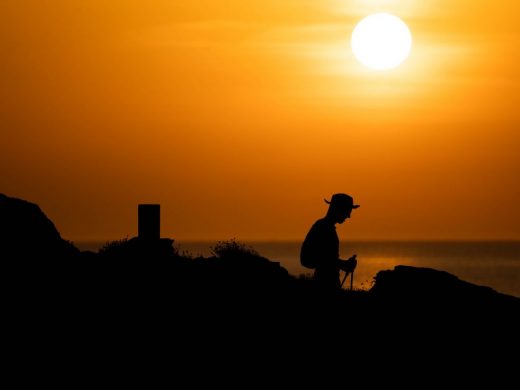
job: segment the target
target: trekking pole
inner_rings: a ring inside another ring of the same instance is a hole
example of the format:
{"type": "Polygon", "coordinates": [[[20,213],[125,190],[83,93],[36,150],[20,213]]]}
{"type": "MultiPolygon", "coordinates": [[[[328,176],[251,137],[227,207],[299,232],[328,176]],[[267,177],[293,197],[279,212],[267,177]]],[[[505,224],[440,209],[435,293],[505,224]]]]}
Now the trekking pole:
{"type": "MultiPolygon", "coordinates": [[[[347,272],[345,272],[345,275],[341,283],[340,288],[342,288],[345,281],[349,273],[347,272]]],[[[351,284],[350,289],[352,292],[353,286],[353,276],[354,270],[352,270],[351,273],[351,284]]],[[[352,259],[356,259],[357,255],[353,255],[352,258],[352,259]]]]}
{"type": "Polygon", "coordinates": [[[348,274],[346,271],[345,274],[340,286],[340,288],[342,288],[345,281],[348,275],[348,274]]]}

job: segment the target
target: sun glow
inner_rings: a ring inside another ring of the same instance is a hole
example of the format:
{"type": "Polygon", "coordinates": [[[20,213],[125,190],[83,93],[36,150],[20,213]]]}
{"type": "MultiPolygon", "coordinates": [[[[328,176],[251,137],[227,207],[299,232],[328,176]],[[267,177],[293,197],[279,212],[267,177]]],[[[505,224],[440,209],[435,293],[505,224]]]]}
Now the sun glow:
{"type": "Polygon", "coordinates": [[[399,18],[393,15],[385,13],[379,13],[370,15],[359,22],[354,29],[351,39],[352,50],[356,59],[364,65],[372,69],[379,70],[383,70],[395,68],[399,65],[409,56],[412,45],[412,38],[411,33],[407,25],[399,18]]]}

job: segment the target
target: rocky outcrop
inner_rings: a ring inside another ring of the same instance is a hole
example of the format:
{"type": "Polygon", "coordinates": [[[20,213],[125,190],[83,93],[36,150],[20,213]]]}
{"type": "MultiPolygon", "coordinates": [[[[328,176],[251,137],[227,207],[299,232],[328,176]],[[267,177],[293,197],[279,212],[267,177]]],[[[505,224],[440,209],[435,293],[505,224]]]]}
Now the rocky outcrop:
{"type": "Polygon", "coordinates": [[[512,306],[520,309],[520,299],[507,295],[499,293],[489,287],[481,286],[464,281],[449,273],[433,269],[398,265],[392,270],[379,271],[375,278],[375,283],[369,293],[385,303],[419,309],[423,307],[429,308],[433,307],[456,308],[494,306],[512,306]]]}
{"type": "Polygon", "coordinates": [[[162,306],[171,305],[170,299],[186,302],[189,307],[236,308],[266,306],[270,312],[277,308],[284,313],[288,309],[314,313],[330,306],[333,313],[345,313],[345,318],[357,313],[359,318],[386,315],[395,317],[396,312],[403,319],[421,312],[440,314],[439,318],[460,318],[468,312],[472,317],[498,310],[504,319],[520,310],[520,298],[501,294],[490,288],[466,282],[444,271],[398,265],[392,270],[380,271],[375,278],[375,283],[370,291],[342,291],[338,296],[318,295],[312,280],[293,278],[279,262],[274,262],[234,242],[220,244],[214,249],[215,256],[208,258],[185,258],[177,253],[171,239],[143,240],[138,238],[126,239],[110,243],[98,253],[80,253],[72,244],[62,239],[55,226],[36,204],[0,194],[0,259],[5,260],[16,258],[32,260],[46,260],[41,267],[33,267],[20,274],[24,280],[32,270],[34,287],[42,291],[50,285],[82,294],[86,291],[92,296],[104,297],[123,292],[129,296],[146,297],[146,302],[155,301],[162,306]],[[53,259],[74,258],[78,261],[52,263],[53,259]]]}
{"type": "Polygon", "coordinates": [[[42,211],[38,205],[19,199],[0,194],[0,258],[5,259],[21,258],[24,259],[44,259],[63,258],[74,257],[80,251],[67,241],[62,239],[58,231],[53,223],[42,211]]]}

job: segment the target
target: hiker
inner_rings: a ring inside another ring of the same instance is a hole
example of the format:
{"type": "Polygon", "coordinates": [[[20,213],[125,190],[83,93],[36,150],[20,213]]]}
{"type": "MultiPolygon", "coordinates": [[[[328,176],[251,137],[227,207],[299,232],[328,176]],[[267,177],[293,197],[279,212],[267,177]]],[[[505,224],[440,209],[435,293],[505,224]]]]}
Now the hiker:
{"type": "Polygon", "coordinates": [[[315,222],[307,234],[301,248],[300,257],[302,265],[310,268],[314,268],[314,273],[313,278],[317,285],[327,291],[339,291],[341,287],[340,276],[340,269],[348,274],[354,271],[357,264],[356,255],[351,256],[347,261],[339,258],[339,239],[336,230],[335,224],[341,224],[348,218],[350,218],[352,210],[360,206],[354,204],[352,197],[346,194],[338,193],[333,195],[330,201],[325,200],[329,207],[325,217],[315,222]]]}

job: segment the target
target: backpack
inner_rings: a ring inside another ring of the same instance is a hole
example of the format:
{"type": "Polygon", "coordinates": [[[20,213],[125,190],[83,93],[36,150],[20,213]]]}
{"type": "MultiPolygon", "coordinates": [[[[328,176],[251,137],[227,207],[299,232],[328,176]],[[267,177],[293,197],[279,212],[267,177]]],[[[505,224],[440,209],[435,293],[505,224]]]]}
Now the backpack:
{"type": "Polygon", "coordinates": [[[300,264],[304,267],[310,269],[315,269],[318,263],[317,257],[315,253],[309,248],[307,242],[304,242],[301,248],[300,255],[300,264]]]}
{"type": "Polygon", "coordinates": [[[302,266],[311,269],[315,269],[317,264],[316,263],[315,259],[309,257],[303,256],[304,257],[300,257],[300,262],[302,266]]]}

